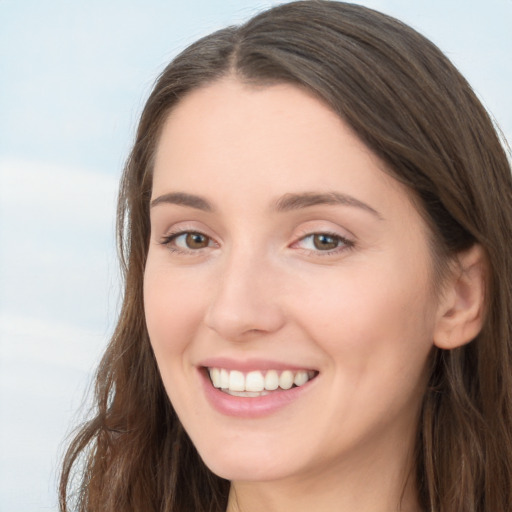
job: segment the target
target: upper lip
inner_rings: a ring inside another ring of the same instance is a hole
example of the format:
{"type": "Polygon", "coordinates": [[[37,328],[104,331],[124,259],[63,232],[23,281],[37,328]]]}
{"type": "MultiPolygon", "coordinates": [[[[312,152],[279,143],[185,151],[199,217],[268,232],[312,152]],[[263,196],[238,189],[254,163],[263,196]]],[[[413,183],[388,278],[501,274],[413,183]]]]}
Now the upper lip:
{"type": "Polygon", "coordinates": [[[297,364],[293,364],[286,362],[264,359],[235,359],[223,357],[212,357],[201,361],[198,366],[209,368],[221,368],[229,370],[237,370],[242,372],[272,370],[290,370],[294,371],[307,370],[312,370],[317,371],[316,368],[307,365],[297,364]]]}

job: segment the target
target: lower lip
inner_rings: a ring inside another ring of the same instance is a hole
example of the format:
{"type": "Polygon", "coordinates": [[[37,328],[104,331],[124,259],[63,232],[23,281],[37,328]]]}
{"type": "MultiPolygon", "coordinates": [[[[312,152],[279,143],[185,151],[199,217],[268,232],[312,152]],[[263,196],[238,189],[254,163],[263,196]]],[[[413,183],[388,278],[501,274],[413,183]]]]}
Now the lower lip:
{"type": "Polygon", "coordinates": [[[206,370],[202,369],[200,372],[206,397],[214,409],[224,415],[245,418],[255,418],[267,416],[276,412],[297,400],[310,389],[312,384],[316,378],[309,381],[304,385],[281,391],[274,391],[264,396],[254,397],[247,397],[233,396],[214,387],[211,382],[206,370]]]}

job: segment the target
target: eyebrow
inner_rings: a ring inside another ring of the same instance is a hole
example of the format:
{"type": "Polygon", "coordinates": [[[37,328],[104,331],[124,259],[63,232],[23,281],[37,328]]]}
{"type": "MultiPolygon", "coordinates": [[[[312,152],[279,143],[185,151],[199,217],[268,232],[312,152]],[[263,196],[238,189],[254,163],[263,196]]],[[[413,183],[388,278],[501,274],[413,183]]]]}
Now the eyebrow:
{"type": "MultiPolygon", "coordinates": [[[[276,200],[272,205],[272,209],[278,212],[285,212],[297,210],[320,205],[338,205],[355,207],[366,211],[381,219],[383,219],[379,212],[367,204],[349,195],[336,192],[321,193],[313,192],[307,192],[303,193],[287,193],[276,200]]],[[[207,212],[214,212],[215,208],[203,197],[182,192],[171,192],[157,197],[151,201],[150,206],[154,207],[160,204],[173,204],[192,208],[207,212]]]]}
{"type": "Polygon", "coordinates": [[[199,196],[181,192],[173,192],[171,193],[164,194],[152,200],[149,206],[154,207],[160,204],[173,204],[198,209],[207,212],[213,212],[214,209],[210,203],[205,199],[199,196]]]}
{"type": "Polygon", "coordinates": [[[339,205],[355,207],[362,209],[376,216],[378,219],[383,219],[379,212],[367,204],[349,195],[336,192],[321,193],[309,192],[297,194],[289,193],[284,195],[275,202],[274,209],[280,212],[284,212],[306,208],[319,205],[339,205]]]}

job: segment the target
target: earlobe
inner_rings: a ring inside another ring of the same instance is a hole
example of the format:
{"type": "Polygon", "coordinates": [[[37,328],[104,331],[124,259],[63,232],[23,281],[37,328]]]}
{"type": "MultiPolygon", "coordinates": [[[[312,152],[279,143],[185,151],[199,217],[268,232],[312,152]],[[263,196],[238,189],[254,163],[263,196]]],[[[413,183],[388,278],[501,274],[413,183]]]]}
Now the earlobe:
{"type": "Polygon", "coordinates": [[[434,335],[434,344],[439,348],[449,350],[459,347],[473,340],[481,330],[485,316],[486,274],[486,257],[483,249],[478,243],[468,250],[456,256],[456,267],[449,278],[439,305],[438,318],[434,335]]]}

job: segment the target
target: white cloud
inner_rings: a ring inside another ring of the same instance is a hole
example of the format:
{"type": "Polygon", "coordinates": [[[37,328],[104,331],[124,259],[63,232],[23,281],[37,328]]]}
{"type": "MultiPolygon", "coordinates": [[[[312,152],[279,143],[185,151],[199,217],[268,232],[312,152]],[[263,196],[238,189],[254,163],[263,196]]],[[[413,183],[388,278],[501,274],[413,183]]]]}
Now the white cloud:
{"type": "Polygon", "coordinates": [[[38,318],[67,319],[69,323],[92,327],[105,324],[116,297],[111,293],[117,289],[117,273],[114,246],[114,225],[117,179],[86,169],[70,169],[41,163],[18,160],[0,160],[0,278],[2,285],[0,292],[0,307],[5,310],[38,318]]]}
{"type": "Polygon", "coordinates": [[[61,443],[72,424],[76,423],[78,410],[109,335],[117,301],[117,274],[114,251],[114,220],[117,179],[88,169],[74,169],[19,159],[0,161],[0,355],[0,451],[2,458],[0,469],[0,508],[14,512],[30,510],[56,510],[55,480],[61,443]]]}
{"type": "Polygon", "coordinates": [[[71,425],[75,421],[96,364],[105,341],[101,332],[83,331],[64,324],[47,323],[25,316],[2,314],[0,318],[1,359],[0,368],[0,399],[2,420],[0,424],[0,450],[2,457],[0,468],[0,502],[4,511],[21,512],[27,510],[50,510],[56,508],[56,480],[62,443],[71,425]]]}
{"type": "Polygon", "coordinates": [[[45,214],[58,214],[63,222],[70,220],[88,224],[105,224],[106,219],[112,219],[115,211],[115,196],[117,188],[117,181],[114,177],[88,169],[69,168],[42,162],[2,158],[0,162],[0,201],[3,208],[18,208],[14,215],[21,217],[38,212],[45,214]]]}

